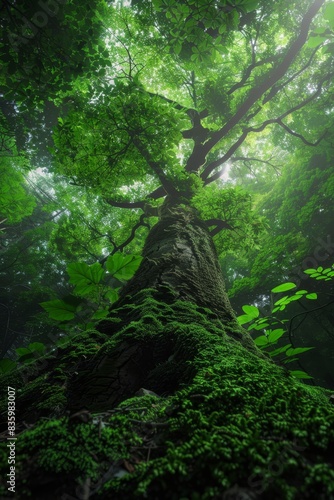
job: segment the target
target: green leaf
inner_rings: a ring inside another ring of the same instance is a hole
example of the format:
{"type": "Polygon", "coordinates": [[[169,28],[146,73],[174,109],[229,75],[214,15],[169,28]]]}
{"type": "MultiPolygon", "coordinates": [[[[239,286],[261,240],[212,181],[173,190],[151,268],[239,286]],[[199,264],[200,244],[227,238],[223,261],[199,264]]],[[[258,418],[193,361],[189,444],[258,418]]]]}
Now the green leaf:
{"type": "Polygon", "coordinates": [[[269,327],[269,323],[268,322],[266,323],[257,323],[259,324],[254,323],[248,327],[248,330],[253,329],[258,330],[256,331],[261,330],[267,327],[268,325],[269,327]],[[251,327],[253,328],[250,328],[251,327]]]}
{"type": "Polygon", "coordinates": [[[119,297],[118,293],[116,289],[110,289],[105,295],[106,298],[112,303],[116,302],[117,301],[119,297]]]}
{"type": "Polygon", "coordinates": [[[259,315],[259,311],[257,307],[249,305],[245,305],[241,307],[243,308],[242,309],[246,314],[247,315],[253,318],[257,318],[259,315]]]}
{"type": "Polygon", "coordinates": [[[307,269],[303,271],[305,274],[309,274],[309,275],[313,274],[317,272],[316,269],[310,268],[308,269],[307,269]]]}
{"type": "Polygon", "coordinates": [[[258,7],[259,3],[259,0],[245,0],[242,5],[244,11],[247,13],[254,11],[258,7]]]}
{"type": "Polygon", "coordinates": [[[91,265],[87,265],[86,263],[73,263],[68,265],[67,270],[70,277],[70,283],[81,286],[86,286],[92,284],[98,284],[102,279],[104,275],[104,271],[100,263],[97,262],[91,265]]]}
{"type": "Polygon", "coordinates": [[[327,4],[324,11],[324,18],[330,22],[330,24],[334,24],[334,2],[331,2],[327,4]]]}
{"type": "Polygon", "coordinates": [[[90,284],[83,285],[85,284],[75,286],[74,291],[75,294],[81,297],[83,297],[91,293],[94,293],[96,290],[98,285],[93,283],[90,283],[90,284]]]}
{"type": "Polygon", "coordinates": [[[98,310],[93,314],[92,319],[100,319],[104,318],[109,315],[109,311],[108,309],[104,309],[102,310],[98,310]]]}
{"type": "Polygon", "coordinates": [[[272,331],[271,331],[268,336],[268,341],[271,343],[275,342],[284,335],[285,331],[284,329],[276,329],[272,331]]]}
{"type": "Polygon", "coordinates": [[[142,260],[142,257],[137,255],[124,255],[118,252],[113,255],[109,256],[106,262],[106,267],[109,273],[110,273],[116,278],[122,280],[129,280],[134,274],[138,268],[142,260]]]}
{"type": "Polygon", "coordinates": [[[63,301],[64,300],[55,299],[57,300],[48,301],[40,303],[40,304],[48,313],[51,318],[60,321],[69,321],[75,317],[75,313],[76,307],[63,301]]]}
{"type": "Polygon", "coordinates": [[[13,370],[17,367],[17,363],[11,359],[5,358],[1,360],[0,361],[0,373],[7,373],[13,370]]]}
{"type": "Polygon", "coordinates": [[[252,316],[246,315],[241,315],[237,317],[237,320],[240,325],[242,325],[251,321],[254,319],[252,316]]]}
{"type": "Polygon", "coordinates": [[[296,361],[298,361],[298,357],[294,357],[296,358],[289,358],[282,361],[282,363],[286,364],[296,361]]]}
{"type": "Polygon", "coordinates": [[[321,36],[311,36],[307,42],[307,46],[310,48],[314,48],[316,47],[325,41],[326,38],[325,38],[321,36]]]}
{"type": "Polygon", "coordinates": [[[291,348],[286,351],[286,355],[289,357],[297,355],[304,352],[308,351],[312,349],[314,349],[314,347],[308,347],[306,348],[291,348]]]}
{"type": "Polygon", "coordinates": [[[285,283],[276,287],[271,290],[272,293],[278,293],[293,289],[294,288],[296,288],[296,284],[291,282],[286,282],[288,283],[285,283]]]}
{"type": "Polygon", "coordinates": [[[254,338],[254,343],[258,346],[263,346],[268,345],[268,338],[265,336],[260,336],[255,339],[254,338]]]}
{"type": "Polygon", "coordinates": [[[294,371],[290,371],[291,375],[292,375],[297,378],[302,379],[310,379],[314,378],[310,376],[305,372],[300,370],[296,370],[294,371]]]}
{"type": "Polygon", "coordinates": [[[274,305],[280,305],[282,304],[289,299],[289,296],[285,296],[283,297],[274,303],[274,305]]]}
{"type": "Polygon", "coordinates": [[[284,352],[291,347],[291,344],[284,345],[286,346],[281,347],[269,352],[270,356],[273,357],[278,355],[284,352]]]}
{"type": "Polygon", "coordinates": [[[317,293],[309,293],[311,294],[307,294],[305,297],[308,299],[313,300],[317,299],[317,293]]]}
{"type": "Polygon", "coordinates": [[[33,342],[35,343],[31,343],[28,345],[28,349],[31,351],[33,351],[41,353],[41,354],[45,352],[46,348],[45,344],[40,342],[33,342]]]}
{"type": "Polygon", "coordinates": [[[30,350],[26,348],[18,348],[16,349],[15,348],[16,355],[17,353],[18,357],[21,357],[26,355],[30,355],[32,354],[30,350]]]}
{"type": "Polygon", "coordinates": [[[289,303],[293,301],[300,300],[302,297],[302,295],[295,294],[289,298],[289,303]]]}

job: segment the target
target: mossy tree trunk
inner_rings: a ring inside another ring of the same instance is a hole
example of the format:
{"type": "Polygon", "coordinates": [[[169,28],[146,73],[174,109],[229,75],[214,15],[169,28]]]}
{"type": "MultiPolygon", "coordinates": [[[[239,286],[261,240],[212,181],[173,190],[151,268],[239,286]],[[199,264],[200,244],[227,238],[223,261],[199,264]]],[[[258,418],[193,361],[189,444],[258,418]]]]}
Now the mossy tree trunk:
{"type": "MultiPolygon", "coordinates": [[[[182,383],[189,382],[192,377],[184,378],[184,371],[178,368],[193,360],[193,355],[184,345],[181,357],[176,351],[179,341],[177,327],[174,332],[166,332],[172,323],[183,325],[189,322],[189,306],[222,323],[221,342],[225,341],[224,336],[230,341],[237,341],[247,348],[261,355],[254,345],[248,333],[239,327],[225,290],[223,278],[214,244],[205,223],[198,218],[195,210],[188,205],[181,204],[179,200],[169,197],[162,206],[160,219],[148,235],[143,252],[143,260],[135,276],[124,288],[116,308],[112,310],[111,318],[99,326],[100,331],[112,336],[112,349],[104,347],[94,361],[84,371],[71,386],[71,401],[72,409],[78,409],[84,406],[96,410],[107,409],[133,395],[142,387],[153,390],[159,394],[171,394],[182,383]],[[159,376],[162,365],[165,376],[159,376]]],[[[197,318],[199,327],[202,322],[197,318]]]]}
{"type": "MultiPolygon", "coordinates": [[[[257,349],[247,333],[239,327],[226,295],[214,245],[205,225],[190,207],[181,205],[177,200],[168,199],[163,207],[160,220],[148,236],[139,270],[123,291],[109,318],[99,325],[99,331],[84,332],[58,351],[57,357],[49,357],[42,371],[26,385],[18,371],[1,382],[17,388],[18,437],[16,444],[17,470],[17,499],[30,497],[40,500],[128,499],[145,498],[152,500],[209,499],[242,500],[263,499],[334,500],[334,411],[327,394],[319,389],[313,389],[296,380],[257,349]]],[[[10,497],[5,485],[0,486],[0,496],[10,497]]],[[[3,459],[0,473],[6,478],[7,464],[3,459]]],[[[4,457],[7,450],[5,445],[0,450],[4,457]]]]}

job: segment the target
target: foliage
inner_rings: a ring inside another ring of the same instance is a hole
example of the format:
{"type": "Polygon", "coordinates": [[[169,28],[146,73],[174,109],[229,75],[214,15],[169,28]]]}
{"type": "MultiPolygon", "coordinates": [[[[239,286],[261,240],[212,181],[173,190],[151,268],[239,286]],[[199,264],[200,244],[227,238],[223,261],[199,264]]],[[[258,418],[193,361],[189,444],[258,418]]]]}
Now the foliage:
{"type": "Polygon", "coordinates": [[[31,215],[35,206],[35,201],[32,195],[24,185],[24,173],[25,161],[21,158],[17,159],[15,162],[9,158],[0,156],[0,176],[1,180],[0,189],[0,219],[5,219],[7,223],[15,223],[20,221],[25,217],[31,215]]]}
{"type": "Polygon", "coordinates": [[[66,91],[71,85],[73,79],[78,76],[97,67],[103,67],[108,61],[108,54],[105,54],[103,44],[99,41],[99,37],[103,32],[101,17],[105,11],[106,5],[100,0],[92,2],[83,2],[79,5],[67,2],[47,2],[43,3],[36,1],[25,3],[6,2],[2,11],[1,21],[3,32],[3,37],[1,41],[1,57],[6,70],[6,76],[1,78],[1,86],[2,92],[6,98],[18,100],[23,103],[25,107],[42,103],[49,98],[54,98],[58,96],[60,91],[66,91]],[[85,52],[85,59],[81,57],[85,52]]]}
{"type": "MultiPolygon", "coordinates": [[[[260,317],[260,312],[257,306],[249,305],[245,305],[241,307],[245,314],[238,316],[238,321],[241,326],[250,323],[247,328],[248,331],[260,331],[264,332],[254,339],[255,344],[263,350],[267,350],[271,357],[283,356],[278,359],[279,363],[286,364],[298,360],[298,355],[313,348],[314,347],[298,348],[293,347],[290,333],[290,329],[285,326],[288,320],[281,320],[272,314],[285,310],[286,306],[292,302],[300,300],[304,298],[311,300],[317,300],[317,293],[310,293],[306,290],[298,290],[291,295],[285,295],[274,302],[270,315],[260,317]],[[290,343],[274,349],[273,348],[283,336],[288,337],[290,343]],[[282,328],[274,328],[278,325],[284,326],[282,328]]],[[[334,263],[332,267],[324,270],[321,266],[318,270],[312,269],[305,269],[304,273],[317,280],[321,279],[330,280],[334,275],[334,263]]],[[[296,284],[287,282],[277,286],[270,291],[274,294],[286,292],[296,288],[296,284]]],[[[305,372],[298,370],[290,370],[291,374],[299,378],[312,378],[305,372]]]]}
{"type": "Polygon", "coordinates": [[[73,263],[68,265],[67,272],[70,278],[70,283],[74,285],[73,294],[61,299],[44,302],[40,304],[49,314],[50,318],[60,321],[68,321],[74,319],[77,312],[82,323],[78,323],[78,317],[76,320],[77,326],[85,329],[93,326],[92,320],[100,320],[108,315],[108,306],[118,299],[118,288],[114,289],[107,284],[113,279],[123,282],[130,279],[138,268],[142,258],[135,255],[124,255],[119,252],[109,256],[106,262],[106,272],[99,262],[89,265],[85,263],[73,263]],[[85,321],[88,322],[86,326],[85,321]]]}

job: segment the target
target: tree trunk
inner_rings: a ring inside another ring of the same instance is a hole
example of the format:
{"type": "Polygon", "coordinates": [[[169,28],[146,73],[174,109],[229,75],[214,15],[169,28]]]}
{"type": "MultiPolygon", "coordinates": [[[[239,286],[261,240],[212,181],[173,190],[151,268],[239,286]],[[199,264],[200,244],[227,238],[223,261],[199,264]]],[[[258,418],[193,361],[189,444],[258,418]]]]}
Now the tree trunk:
{"type": "MultiPolygon", "coordinates": [[[[99,411],[109,408],[134,394],[143,386],[160,394],[171,394],[183,383],[190,383],[191,371],[184,366],[194,358],[184,345],[182,355],[178,352],[180,341],[176,324],[195,323],[199,329],[203,321],[202,314],[219,327],[220,342],[237,341],[257,355],[262,356],[254,344],[248,333],[239,326],[224,287],[224,283],[215,247],[205,223],[198,218],[194,209],[168,197],[162,208],[160,220],[153,228],[147,238],[143,252],[143,260],[135,276],[124,288],[109,320],[99,325],[99,331],[113,336],[117,343],[112,342],[113,349],[102,349],[93,364],[89,364],[83,376],[78,376],[71,388],[71,408],[77,410],[83,406],[99,411]],[[175,323],[175,331],[170,331],[171,323],[175,323]],[[118,320],[115,326],[112,320],[115,315],[118,320]]],[[[200,347],[195,345],[195,351],[200,347]]]]}
{"type": "MultiPolygon", "coordinates": [[[[167,500],[192,499],[254,500],[259,499],[334,500],[334,412],[328,395],[320,389],[308,387],[291,376],[288,371],[277,366],[257,349],[247,333],[238,325],[226,295],[215,249],[206,227],[191,208],[169,199],[163,206],[160,220],[148,236],[139,270],[122,292],[120,299],[110,311],[110,317],[99,325],[99,331],[85,332],[73,338],[71,345],[59,349],[57,357],[47,357],[46,364],[29,384],[20,377],[20,371],[3,378],[2,387],[15,387],[17,391],[16,498],[20,500],[30,497],[36,500],[131,499],[167,500]],[[29,421],[36,423],[26,430],[29,421]]],[[[4,484],[0,485],[0,498],[13,497],[4,484]]],[[[7,461],[3,460],[0,470],[2,477],[7,478],[7,461]]],[[[7,453],[6,442],[1,450],[7,453]]]]}

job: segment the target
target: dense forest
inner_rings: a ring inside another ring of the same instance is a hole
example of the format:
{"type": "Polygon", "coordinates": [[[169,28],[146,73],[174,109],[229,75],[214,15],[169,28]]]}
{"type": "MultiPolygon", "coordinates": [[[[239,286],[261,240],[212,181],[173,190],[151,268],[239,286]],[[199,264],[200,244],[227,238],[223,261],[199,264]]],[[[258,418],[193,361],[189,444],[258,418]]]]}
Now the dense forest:
{"type": "Polygon", "coordinates": [[[47,500],[154,499],[179,500],[334,499],[334,225],[334,132],[333,101],[334,51],[334,2],[327,0],[118,0],[3,0],[0,13],[0,367],[1,391],[0,498],[47,500]]]}

